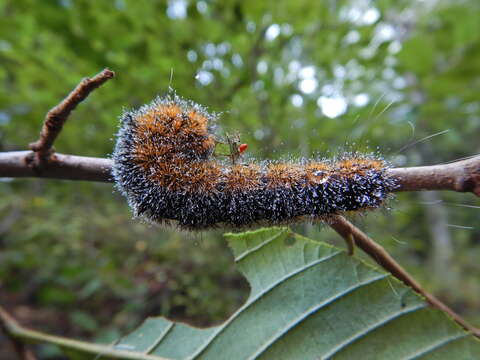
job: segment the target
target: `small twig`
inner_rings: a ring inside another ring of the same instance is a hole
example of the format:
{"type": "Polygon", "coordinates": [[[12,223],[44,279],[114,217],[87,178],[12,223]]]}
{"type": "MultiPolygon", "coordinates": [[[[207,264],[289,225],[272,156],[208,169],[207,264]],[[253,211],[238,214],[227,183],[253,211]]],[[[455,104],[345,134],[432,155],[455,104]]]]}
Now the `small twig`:
{"type": "Polygon", "coordinates": [[[345,239],[353,236],[356,245],[360,248],[382,267],[405,284],[413,289],[418,293],[425,297],[428,302],[434,307],[448,314],[454,320],[465,329],[473,333],[476,337],[480,338],[480,329],[474,327],[467,322],[460,316],[434,296],[421,287],[421,285],[387,253],[385,249],[370,238],[359,229],[352,224],[342,216],[336,215],[329,224],[335,231],[345,239]]]}
{"type": "Polygon", "coordinates": [[[33,143],[28,147],[35,152],[35,165],[38,166],[46,162],[52,153],[52,146],[56,138],[62,129],[65,122],[70,114],[76,107],[82,101],[94,90],[99,87],[108,80],[114,77],[114,72],[108,69],[104,70],[92,78],[84,78],[70,94],[59,104],[50,110],[47,114],[41,131],[39,140],[33,143]]]}
{"type": "Polygon", "coordinates": [[[0,305],[0,329],[2,329],[6,336],[11,342],[14,348],[18,355],[19,359],[24,360],[36,360],[35,356],[31,350],[27,349],[26,344],[21,341],[11,334],[11,330],[19,326],[16,320],[0,305]]]}
{"type": "MultiPolygon", "coordinates": [[[[15,341],[22,345],[17,338],[33,342],[47,343],[66,348],[86,354],[90,355],[94,358],[100,354],[102,358],[107,358],[137,360],[170,360],[157,355],[146,354],[141,352],[118,349],[114,346],[107,345],[74,340],[67,338],[53,335],[29,329],[22,326],[9,314],[0,305],[0,327],[3,327],[6,333],[12,341],[15,341]]],[[[22,360],[36,360],[35,357],[23,357],[22,360]]]]}

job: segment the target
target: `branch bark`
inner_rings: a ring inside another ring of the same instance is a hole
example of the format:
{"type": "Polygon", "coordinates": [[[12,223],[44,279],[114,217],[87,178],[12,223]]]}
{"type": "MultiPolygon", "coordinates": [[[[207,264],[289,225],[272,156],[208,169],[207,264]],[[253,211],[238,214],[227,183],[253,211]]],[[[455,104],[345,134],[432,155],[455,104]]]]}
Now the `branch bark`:
{"type": "Polygon", "coordinates": [[[80,180],[106,182],[112,182],[111,174],[112,161],[108,159],[59,154],[59,153],[52,154],[41,166],[31,166],[33,152],[29,151],[15,151],[13,152],[6,152],[0,153],[0,177],[18,178],[29,177],[35,177],[59,179],[70,180],[80,180]]]}
{"type": "Polygon", "coordinates": [[[387,171],[397,182],[399,186],[398,191],[412,191],[435,190],[450,190],[460,192],[471,192],[480,197],[480,154],[466,159],[444,164],[429,166],[402,168],[392,168],[387,171]]]}
{"type": "MultiPolygon", "coordinates": [[[[41,167],[33,167],[29,165],[32,153],[28,151],[0,152],[0,177],[38,177],[69,180],[81,180],[107,182],[113,182],[111,175],[112,161],[111,159],[55,154],[41,167]]],[[[396,192],[434,190],[447,190],[461,192],[471,192],[480,197],[480,154],[465,160],[461,160],[446,164],[441,164],[430,166],[399,168],[392,168],[387,170],[387,174],[391,176],[397,181],[398,185],[396,192]]]]}

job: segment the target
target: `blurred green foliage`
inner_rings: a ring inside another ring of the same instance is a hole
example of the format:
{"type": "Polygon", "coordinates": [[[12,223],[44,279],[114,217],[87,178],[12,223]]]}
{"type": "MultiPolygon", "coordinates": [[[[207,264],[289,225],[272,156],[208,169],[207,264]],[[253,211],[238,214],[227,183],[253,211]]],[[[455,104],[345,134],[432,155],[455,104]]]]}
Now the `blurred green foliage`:
{"type": "MultiPolygon", "coordinates": [[[[25,149],[28,143],[36,139],[45,113],[68,93],[84,76],[92,76],[106,66],[117,72],[117,77],[93,93],[72,115],[54,146],[63,153],[103,157],[110,155],[121,109],[136,107],[167,91],[170,84],[180,94],[221,113],[219,133],[239,131],[250,155],[259,158],[296,158],[313,155],[332,156],[346,150],[379,151],[397,167],[444,162],[479,153],[480,103],[480,3],[476,0],[416,1],[412,0],[276,1],[233,0],[223,1],[172,0],[168,1],[0,0],[0,149],[4,151],[25,149]],[[447,133],[409,146],[412,142],[448,129],[447,133]]],[[[218,231],[194,234],[156,228],[131,219],[125,200],[108,184],[31,179],[1,181],[0,187],[0,301],[30,307],[35,311],[27,320],[43,329],[71,335],[110,337],[131,328],[146,316],[163,314],[205,325],[222,320],[246,298],[248,287],[233,267],[232,257],[218,231]]],[[[392,209],[353,219],[384,246],[424,284],[477,324],[480,305],[480,232],[477,209],[451,205],[479,205],[472,195],[441,193],[430,203],[416,194],[402,194],[388,204],[392,209]],[[441,225],[452,249],[442,273],[432,266],[437,235],[427,216],[432,207],[442,207],[446,216],[441,225]],[[464,230],[451,224],[472,227],[464,230]]],[[[336,241],[335,235],[323,226],[299,225],[296,229],[318,239],[336,241]]]]}

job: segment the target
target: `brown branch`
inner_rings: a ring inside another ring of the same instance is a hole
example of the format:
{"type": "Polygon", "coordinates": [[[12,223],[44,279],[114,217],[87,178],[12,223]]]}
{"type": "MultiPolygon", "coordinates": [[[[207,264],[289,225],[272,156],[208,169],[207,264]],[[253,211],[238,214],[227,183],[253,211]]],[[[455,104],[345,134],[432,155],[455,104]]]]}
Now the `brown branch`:
{"type": "Polygon", "coordinates": [[[11,342],[14,348],[18,355],[19,359],[24,360],[36,360],[35,356],[31,350],[27,349],[26,344],[12,335],[12,329],[19,327],[19,326],[16,320],[0,305],[0,329],[2,329],[6,336],[11,342]]]}
{"type": "Polygon", "coordinates": [[[16,151],[12,152],[0,152],[0,177],[20,178],[25,177],[33,177],[50,178],[70,180],[80,180],[106,182],[112,182],[111,174],[112,161],[109,159],[67,155],[56,153],[51,156],[41,167],[29,166],[32,159],[32,152],[28,151],[16,151]]]}
{"type": "MultiPolygon", "coordinates": [[[[110,182],[114,181],[110,175],[113,161],[109,159],[56,154],[43,168],[32,169],[29,163],[32,153],[28,151],[0,152],[0,177],[37,177],[72,180],[80,180],[110,182]]],[[[387,170],[387,174],[393,177],[399,185],[395,192],[433,190],[448,190],[460,192],[471,192],[480,197],[480,154],[465,160],[456,161],[448,164],[442,164],[430,166],[402,168],[392,168],[387,170]]]]}
{"type": "Polygon", "coordinates": [[[105,69],[92,78],[84,78],[70,94],[59,104],[50,110],[47,114],[41,131],[39,140],[33,143],[28,147],[35,152],[35,165],[40,166],[47,160],[52,152],[52,146],[56,138],[62,129],[65,122],[70,114],[76,107],[82,101],[94,90],[99,87],[108,80],[114,77],[114,72],[108,69],[105,69]]]}
{"type": "Polygon", "coordinates": [[[389,175],[396,179],[399,186],[398,191],[446,190],[451,190],[459,192],[471,192],[480,197],[480,154],[464,160],[461,160],[445,164],[440,164],[431,166],[427,166],[403,168],[392,168],[387,171],[389,175]]]}
{"type": "Polygon", "coordinates": [[[359,229],[352,224],[342,216],[336,215],[329,224],[337,233],[347,240],[353,236],[355,244],[360,248],[382,267],[398,279],[408,286],[412,288],[418,293],[425,297],[428,302],[434,307],[448,314],[454,320],[465,329],[471,332],[476,336],[480,338],[480,329],[474,327],[467,322],[460,316],[434,296],[422,288],[420,284],[387,253],[385,249],[370,238],[359,229]]]}

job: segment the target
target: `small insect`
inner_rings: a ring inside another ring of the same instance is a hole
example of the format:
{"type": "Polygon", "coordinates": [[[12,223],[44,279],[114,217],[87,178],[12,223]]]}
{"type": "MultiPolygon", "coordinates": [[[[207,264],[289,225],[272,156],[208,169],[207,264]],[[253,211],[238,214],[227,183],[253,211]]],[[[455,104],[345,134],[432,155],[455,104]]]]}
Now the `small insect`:
{"type": "Polygon", "coordinates": [[[347,153],[335,160],[321,159],[304,159],[297,163],[289,162],[244,160],[242,156],[249,146],[241,142],[238,135],[225,137],[231,153],[221,158],[215,155],[215,148],[220,143],[226,143],[215,134],[216,114],[209,113],[206,108],[191,101],[183,99],[171,92],[136,110],[123,112],[113,156],[113,173],[118,189],[126,196],[135,216],[140,216],[156,223],[176,225],[183,229],[198,230],[221,226],[236,228],[289,223],[308,220],[313,221],[324,220],[331,214],[377,208],[381,206],[395,188],[395,182],[386,173],[389,164],[377,156],[352,153],[347,153]]]}

